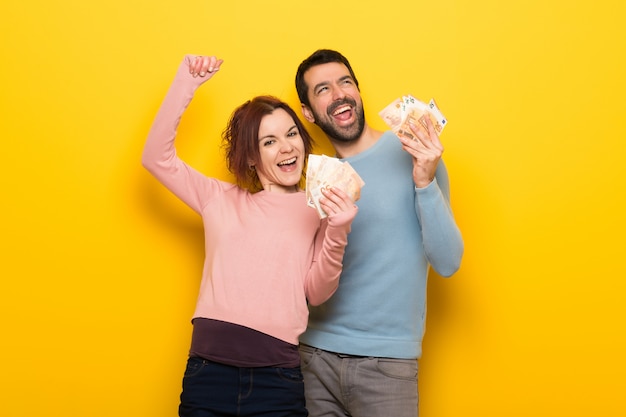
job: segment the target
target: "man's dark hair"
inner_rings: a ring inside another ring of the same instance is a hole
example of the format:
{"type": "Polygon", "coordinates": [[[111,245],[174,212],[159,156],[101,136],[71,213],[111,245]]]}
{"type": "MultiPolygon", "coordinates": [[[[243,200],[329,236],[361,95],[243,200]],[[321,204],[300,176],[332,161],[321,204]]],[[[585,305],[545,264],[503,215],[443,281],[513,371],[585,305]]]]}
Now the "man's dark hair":
{"type": "Polygon", "coordinates": [[[312,54],[300,64],[297,71],[295,80],[296,88],[300,102],[310,107],[310,103],[308,99],[308,87],[304,80],[304,74],[311,68],[318,65],[334,62],[344,64],[347,68],[358,90],[359,86],[358,81],[348,60],[340,53],[336,51],[328,49],[319,49],[312,54]]]}

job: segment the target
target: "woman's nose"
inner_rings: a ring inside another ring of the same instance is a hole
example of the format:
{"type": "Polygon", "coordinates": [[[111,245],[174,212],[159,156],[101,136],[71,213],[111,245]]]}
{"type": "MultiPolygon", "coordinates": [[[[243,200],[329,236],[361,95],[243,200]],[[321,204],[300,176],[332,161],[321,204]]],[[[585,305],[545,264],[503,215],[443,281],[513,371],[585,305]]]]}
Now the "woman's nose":
{"type": "Polygon", "coordinates": [[[286,153],[290,152],[293,150],[293,146],[289,141],[285,140],[281,142],[281,152],[286,153]]]}

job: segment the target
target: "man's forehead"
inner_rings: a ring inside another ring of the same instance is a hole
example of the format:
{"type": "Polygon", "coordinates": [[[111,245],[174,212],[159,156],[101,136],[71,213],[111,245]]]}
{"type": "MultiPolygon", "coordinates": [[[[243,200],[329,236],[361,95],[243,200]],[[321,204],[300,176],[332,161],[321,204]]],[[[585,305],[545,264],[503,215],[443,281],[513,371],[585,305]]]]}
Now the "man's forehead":
{"type": "Polygon", "coordinates": [[[347,67],[343,63],[333,62],[329,63],[320,64],[312,67],[306,72],[305,77],[308,81],[309,84],[317,84],[323,82],[328,82],[351,75],[347,67]]]}

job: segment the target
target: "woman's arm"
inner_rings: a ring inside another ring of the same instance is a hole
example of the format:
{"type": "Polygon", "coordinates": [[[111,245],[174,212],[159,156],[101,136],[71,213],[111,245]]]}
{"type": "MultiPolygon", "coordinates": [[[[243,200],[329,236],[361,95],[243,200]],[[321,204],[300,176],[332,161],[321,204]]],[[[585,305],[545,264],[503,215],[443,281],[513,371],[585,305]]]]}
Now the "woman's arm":
{"type": "Polygon", "coordinates": [[[182,62],[172,83],[162,103],[149,132],[142,156],[142,165],[166,187],[196,211],[200,211],[201,205],[196,192],[205,182],[206,178],[178,158],[174,144],[178,126],[183,114],[191,101],[197,88],[212,77],[220,68],[222,60],[212,57],[187,55],[182,62]]]}
{"type": "Polygon", "coordinates": [[[318,305],[328,300],[337,289],[343,264],[343,258],[348,235],[351,229],[351,223],[359,210],[346,193],[336,187],[326,190],[322,190],[324,196],[320,200],[320,204],[328,216],[323,222],[315,242],[315,252],[313,262],[305,280],[305,289],[308,302],[312,305],[318,305]]]}

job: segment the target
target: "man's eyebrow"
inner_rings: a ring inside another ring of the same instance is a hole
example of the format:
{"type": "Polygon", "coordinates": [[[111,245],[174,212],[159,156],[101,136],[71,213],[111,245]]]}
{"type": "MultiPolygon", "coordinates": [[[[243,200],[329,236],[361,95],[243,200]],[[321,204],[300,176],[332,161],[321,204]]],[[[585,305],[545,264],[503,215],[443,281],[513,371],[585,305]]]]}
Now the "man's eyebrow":
{"type": "Polygon", "coordinates": [[[313,87],[313,91],[316,91],[319,87],[327,85],[331,82],[328,81],[325,81],[321,82],[317,84],[313,87]]]}
{"type": "MultiPolygon", "coordinates": [[[[315,91],[319,88],[323,86],[328,85],[332,82],[329,81],[322,81],[314,86],[313,91],[315,91]]],[[[353,80],[352,76],[348,74],[341,77],[337,80],[337,82],[341,82],[347,80],[353,80]]]]}

